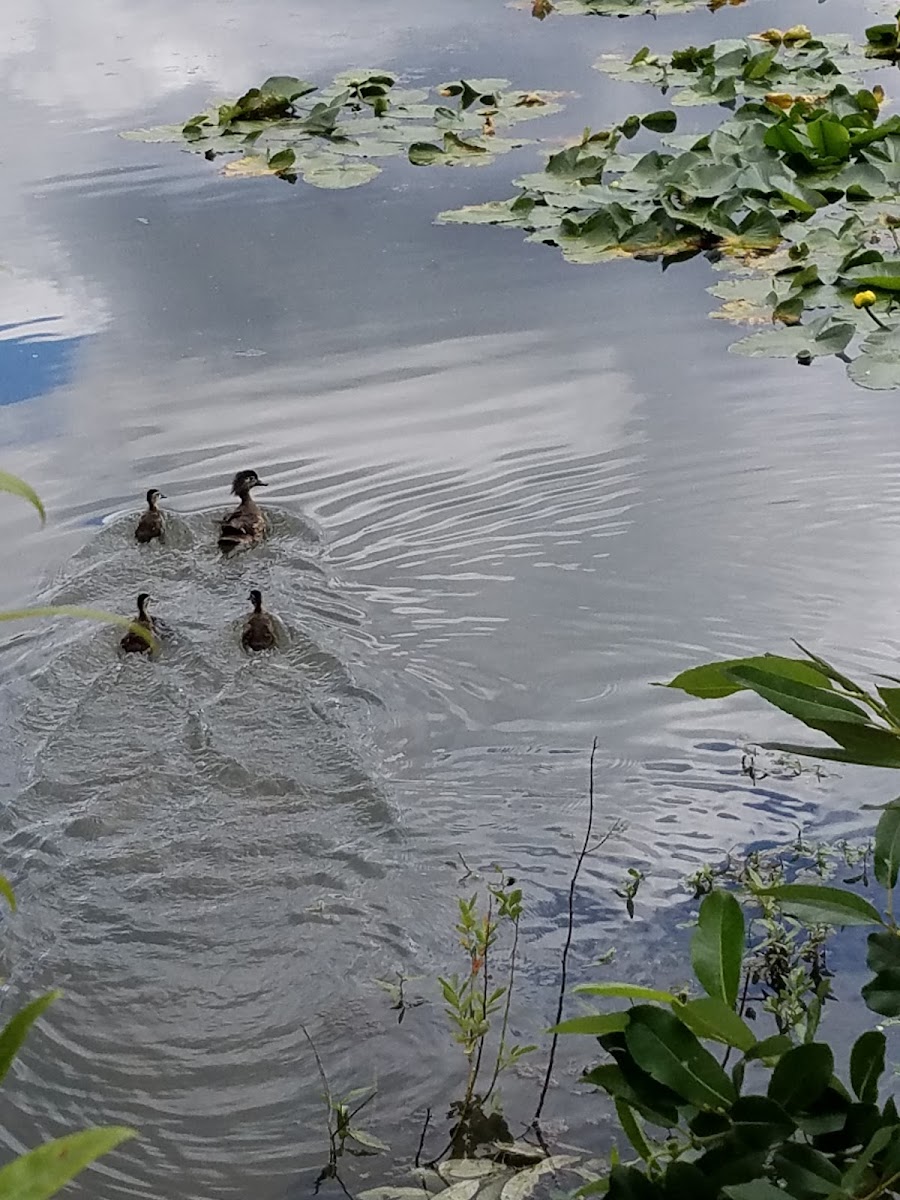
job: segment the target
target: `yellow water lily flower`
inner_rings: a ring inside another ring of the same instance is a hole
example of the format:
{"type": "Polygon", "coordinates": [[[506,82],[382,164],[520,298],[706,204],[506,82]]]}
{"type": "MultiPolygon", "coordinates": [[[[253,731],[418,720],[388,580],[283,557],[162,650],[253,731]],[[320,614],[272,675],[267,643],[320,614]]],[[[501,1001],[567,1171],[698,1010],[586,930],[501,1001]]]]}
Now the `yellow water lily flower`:
{"type": "Polygon", "coordinates": [[[853,298],[853,303],[856,309],[861,309],[868,308],[876,303],[877,297],[873,291],[869,290],[864,290],[855,294],[853,298]]]}

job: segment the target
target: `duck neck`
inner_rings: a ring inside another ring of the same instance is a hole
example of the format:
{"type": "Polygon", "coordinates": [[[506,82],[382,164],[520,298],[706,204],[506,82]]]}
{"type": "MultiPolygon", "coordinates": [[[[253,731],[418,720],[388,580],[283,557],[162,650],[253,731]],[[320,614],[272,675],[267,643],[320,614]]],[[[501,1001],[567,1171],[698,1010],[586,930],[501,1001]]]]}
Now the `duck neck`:
{"type": "Polygon", "coordinates": [[[146,605],[146,601],[142,599],[138,606],[138,619],[143,621],[147,621],[146,605]]]}
{"type": "Polygon", "coordinates": [[[253,602],[253,606],[254,614],[259,616],[262,612],[262,601],[261,597],[256,597],[253,602]]]}

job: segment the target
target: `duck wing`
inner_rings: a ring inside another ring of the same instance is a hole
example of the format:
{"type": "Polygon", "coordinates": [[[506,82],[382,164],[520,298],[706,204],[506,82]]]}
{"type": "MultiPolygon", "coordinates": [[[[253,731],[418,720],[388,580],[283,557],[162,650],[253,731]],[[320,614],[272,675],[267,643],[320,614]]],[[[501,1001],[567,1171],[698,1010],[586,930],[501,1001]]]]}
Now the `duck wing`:
{"type": "Polygon", "coordinates": [[[156,538],[161,538],[163,531],[163,521],[162,514],[156,511],[147,511],[142,516],[135,530],[135,538],[140,544],[145,544],[156,538]]]}

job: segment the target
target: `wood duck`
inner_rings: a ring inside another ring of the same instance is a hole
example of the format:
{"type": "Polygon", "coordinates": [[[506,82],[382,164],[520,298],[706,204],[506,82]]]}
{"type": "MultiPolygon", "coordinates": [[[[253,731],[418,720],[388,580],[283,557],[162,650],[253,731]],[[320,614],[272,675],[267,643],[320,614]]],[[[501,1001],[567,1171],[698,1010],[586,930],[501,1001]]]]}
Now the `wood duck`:
{"type": "Polygon", "coordinates": [[[147,511],[143,513],[135,530],[135,538],[138,543],[145,544],[156,538],[162,539],[164,532],[164,518],[157,506],[160,499],[167,498],[158,489],[152,488],[147,493],[147,511]]]}
{"type": "Polygon", "coordinates": [[[240,498],[240,503],[236,509],[222,520],[218,544],[223,553],[229,553],[239,547],[249,547],[264,538],[267,530],[265,515],[251,495],[251,489],[258,486],[269,486],[259,479],[256,470],[242,470],[235,475],[232,485],[232,493],[240,498]]]}
{"type": "Polygon", "coordinates": [[[146,611],[147,603],[153,599],[148,593],[140,593],[137,598],[138,616],[132,624],[142,626],[151,636],[149,640],[133,629],[129,629],[120,642],[121,649],[127,653],[149,653],[156,648],[156,625],[154,619],[146,611]]]}
{"type": "Polygon", "coordinates": [[[275,624],[272,616],[263,610],[261,592],[257,589],[252,589],[249,594],[249,598],[253,605],[253,610],[248,616],[245,621],[241,639],[244,648],[255,651],[259,651],[273,648],[276,644],[275,624]]]}

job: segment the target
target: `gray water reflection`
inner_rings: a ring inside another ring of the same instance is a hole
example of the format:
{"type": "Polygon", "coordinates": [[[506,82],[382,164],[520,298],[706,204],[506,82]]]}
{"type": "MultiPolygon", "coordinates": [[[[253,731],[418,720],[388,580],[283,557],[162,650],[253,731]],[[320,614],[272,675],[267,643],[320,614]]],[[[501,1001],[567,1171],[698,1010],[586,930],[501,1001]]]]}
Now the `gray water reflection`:
{"type": "MultiPolygon", "coordinates": [[[[599,735],[598,824],[627,821],[610,855],[590,862],[582,898],[577,972],[616,942],[623,976],[683,971],[656,909],[679,893],[681,876],[735,843],[792,835],[797,823],[826,818],[845,832],[862,791],[853,775],[754,784],[739,773],[739,742],[786,730],[749,701],[712,709],[646,686],[705,656],[783,645],[793,633],[853,666],[889,669],[900,644],[894,597],[898,462],[893,398],[850,389],[838,363],[808,370],[727,357],[731,331],[707,320],[709,266],[577,268],[500,230],[432,227],[436,210],[498,196],[542,151],[528,147],[477,173],[429,172],[394,163],[373,185],[345,194],[226,180],[193,156],[117,140],[117,129],[175,119],[276,69],[324,78],[355,60],[415,71],[428,79],[497,74],[580,92],[545,131],[552,138],[652,104],[588,69],[599,52],[649,43],[663,46],[787,22],[786,6],[763,2],[670,22],[535,21],[500,4],[384,2],[301,3],[83,4],[70,10],[32,0],[0,15],[0,52],[11,97],[0,137],[6,184],[0,198],[10,262],[0,276],[0,394],[5,466],[31,478],[49,503],[52,527],[37,535],[30,514],[9,530],[0,601],[88,602],[130,612],[138,590],[153,589],[172,632],[159,663],[119,663],[111,631],[72,625],[17,632],[0,651],[7,753],[2,764],[4,863],[19,889],[20,913],[4,927],[8,1005],[57,983],[66,990],[4,1090],[0,1120],[9,1147],[94,1121],[129,1120],[142,1130],[141,1144],[110,1157],[80,1190],[93,1196],[199,1197],[308,1195],[324,1143],[318,1079],[299,1024],[309,1025],[337,1088],[378,1080],[374,1127],[401,1152],[415,1141],[417,1112],[446,1098],[460,1073],[441,1036],[437,1003],[414,1009],[399,1030],[374,979],[447,969],[461,856],[476,869],[498,860],[523,880],[530,908],[517,1036],[530,1041],[549,1018],[565,891],[584,815],[586,748],[599,735]],[[223,565],[213,551],[214,524],[234,469],[250,464],[272,481],[273,537],[256,552],[223,565]],[[291,633],[284,653],[248,661],[235,636],[249,586],[260,587],[291,633]],[[135,548],[128,515],[151,484],[168,493],[174,533],[167,547],[135,548]],[[632,863],[651,872],[626,940],[614,888],[632,863]]],[[[789,16],[825,30],[855,25],[854,5],[795,3],[789,16]]],[[[552,1110],[576,1125],[578,1048],[561,1067],[552,1110]]],[[[528,1114],[528,1069],[508,1091],[512,1111],[528,1114]]]]}

